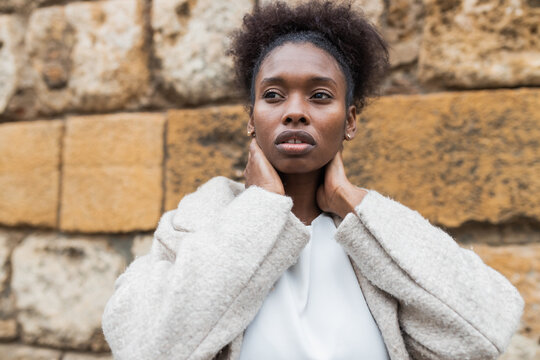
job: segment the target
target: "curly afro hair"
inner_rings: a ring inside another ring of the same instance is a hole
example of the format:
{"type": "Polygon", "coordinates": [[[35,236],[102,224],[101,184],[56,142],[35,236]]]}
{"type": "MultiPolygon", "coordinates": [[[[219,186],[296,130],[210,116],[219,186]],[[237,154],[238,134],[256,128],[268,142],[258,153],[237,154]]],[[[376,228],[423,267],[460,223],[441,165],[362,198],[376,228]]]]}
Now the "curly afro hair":
{"type": "Polygon", "coordinates": [[[336,59],[347,80],[347,105],[355,104],[359,112],[366,104],[367,98],[376,94],[377,89],[389,66],[387,45],[373,25],[367,20],[363,14],[353,10],[350,2],[340,2],[313,0],[292,8],[280,1],[263,6],[256,6],[252,13],[244,16],[243,26],[232,35],[232,41],[229,53],[233,58],[237,80],[252,104],[254,100],[254,81],[263,60],[273,49],[288,42],[309,42],[326,51],[336,59]]]}

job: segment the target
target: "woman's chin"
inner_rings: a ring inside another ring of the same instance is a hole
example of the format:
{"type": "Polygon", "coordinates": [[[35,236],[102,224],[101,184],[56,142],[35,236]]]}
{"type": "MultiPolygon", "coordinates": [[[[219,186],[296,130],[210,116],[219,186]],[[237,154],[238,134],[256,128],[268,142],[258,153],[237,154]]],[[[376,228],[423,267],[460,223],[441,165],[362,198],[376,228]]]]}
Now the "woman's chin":
{"type": "Polygon", "coordinates": [[[321,170],[325,165],[319,166],[311,164],[304,164],[301,162],[287,161],[275,165],[273,164],[274,168],[281,174],[288,175],[292,175],[305,174],[317,172],[321,170]]]}

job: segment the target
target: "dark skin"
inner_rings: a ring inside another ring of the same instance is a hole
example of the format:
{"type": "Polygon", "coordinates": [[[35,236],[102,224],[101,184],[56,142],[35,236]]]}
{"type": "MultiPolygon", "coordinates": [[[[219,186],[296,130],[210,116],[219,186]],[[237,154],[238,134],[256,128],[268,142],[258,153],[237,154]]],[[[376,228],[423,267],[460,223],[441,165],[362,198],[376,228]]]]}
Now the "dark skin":
{"type": "Polygon", "coordinates": [[[341,153],[344,139],[353,139],[356,131],[356,107],[346,105],[346,79],[336,60],[325,51],[309,43],[287,43],[273,50],[262,63],[255,80],[255,98],[252,115],[248,124],[248,132],[255,132],[256,136],[250,143],[248,161],[244,173],[247,186],[255,185],[279,194],[290,196],[293,201],[292,211],[304,224],[310,224],[322,211],[336,214],[343,218],[359,204],[367,192],[351,184],[345,173],[341,153]],[[278,144],[280,135],[286,130],[303,130],[312,137],[314,144],[278,144]]]}

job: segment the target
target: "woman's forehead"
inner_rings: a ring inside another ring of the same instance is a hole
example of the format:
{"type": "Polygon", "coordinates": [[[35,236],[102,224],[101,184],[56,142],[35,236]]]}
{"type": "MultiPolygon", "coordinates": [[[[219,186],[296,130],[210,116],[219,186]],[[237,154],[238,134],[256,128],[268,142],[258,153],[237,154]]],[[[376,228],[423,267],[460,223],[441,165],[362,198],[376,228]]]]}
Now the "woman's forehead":
{"type": "Polygon", "coordinates": [[[282,79],[285,77],[303,78],[307,80],[320,79],[329,79],[337,84],[343,84],[345,87],[345,78],[336,59],[326,51],[310,43],[286,43],[272,50],[264,60],[257,75],[256,82],[260,83],[268,79],[282,79]]]}

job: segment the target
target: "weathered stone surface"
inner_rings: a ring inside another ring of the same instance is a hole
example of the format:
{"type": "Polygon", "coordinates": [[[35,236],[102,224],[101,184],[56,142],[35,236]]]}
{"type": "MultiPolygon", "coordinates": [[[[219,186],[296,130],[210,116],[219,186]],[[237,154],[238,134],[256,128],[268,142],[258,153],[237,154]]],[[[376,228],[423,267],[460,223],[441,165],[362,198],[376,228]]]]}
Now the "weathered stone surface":
{"type": "Polygon", "coordinates": [[[48,2],[51,2],[48,0],[0,0],[0,12],[9,11],[15,11],[23,13],[28,13],[35,8],[48,2]]]}
{"type": "Polygon", "coordinates": [[[12,234],[4,230],[0,230],[0,294],[6,289],[9,282],[11,272],[10,267],[10,260],[12,251],[19,242],[21,238],[22,234],[18,233],[12,234]]]}
{"type": "Polygon", "coordinates": [[[54,350],[28,346],[15,344],[0,344],[0,354],[2,360],[61,360],[61,352],[54,350]]]}
{"type": "Polygon", "coordinates": [[[7,105],[13,96],[16,90],[20,80],[21,67],[23,56],[23,50],[24,28],[22,20],[18,15],[0,15],[0,64],[2,64],[0,67],[0,116],[6,109],[7,105]]]}
{"type": "Polygon", "coordinates": [[[525,301],[525,310],[522,319],[522,328],[520,332],[538,342],[540,337],[540,244],[514,245],[494,247],[488,245],[479,244],[472,246],[466,246],[473,250],[482,258],[485,263],[501,273],[516,286],[525,301]]]}
{"type": "Polygon", "coordinates": [[[228,33],[240,26],[243,15],[253,7],[253,0],[218,1],[208,0],[153,0],[152,5],[152,22],[154,45],[156,56],[161,65],[158,75],[161,87],[167,91],[171,100],[178,104],[198,104],[238,96],[233,76],[232,61],[225,53],[229,45],[228,33]]]}
{"type": "Polygon", "coordinates": [[[163,114],[127,113],[114,115],[70,117],[67,121],[64,152],[64,160],[60,226],[63,230],[91,232],[115,232],[154,229],[161,213],[162,199],[163,130],[165,118],[163,114]]]}
{"type": "Polygon", "coordinates": [[[225,106],[194,110],[169,111],[168,116],[167,147],[168,157],[166,163],[166,197],[165,206],[167,210],[176,208],[178,203],[185,194],[192,192],[200,185],[215,176],[221,175],[237,180],[242,179],[247,155],[247,147],[249,139],[246,135],[248,116],[241,106],[225,106]]]}
{"type": "MultiPolygon", "coordinates": [[[[16,335],[16,331],[14,332],[10,331],[11,327],[10,321],[16,318],[16,314],[15,299],[11,288],[7,282],[2,285],[0,296],[0,321],[5,321],[5,323],[0,326],[4,329],[0,331],[3,335],[0,335],[0,338],[10,338],[16,335]]],[[[8,268],[8,273],[11,279],[11,265],[8,268]]]]}
{"type": "Polygon", "coordinates": [[[449,1],[425,0],[426,13],[422,47],[420,54],[420,76],[424,81],[441,84],[452,87],[475,88],[528,85],[540,85],[540,36],[538,36],[538,25],[540,21],[540,8],[537,1],[491,0],[461,0],[449,1]]]}
{"type": "Polygon", "coordinates": [[[144,47],[143,0],[109,0],[107,1],[76,2],[61,6],[53,6],[38,9],[32,13],[27,30],[26,43],[27,53],[31,61],[36,97],[41,113],[56,113],[69,110],[86,111],[105,111],[139,106],[143,103],[149,87],[148,52],[144,47]]]}
{"type": "MultiPolygon", "coordinates": [[[[19,3],[24,3],[24,0],[0,0],[0,12],[5,12],[14,11],[17,5],[18,7],[19,5],[19,3]]],[[[29,0],[25,0],[27,1],[29,0]]]]}
{"type": "Polygon", "coordinates": [[[153,235],[137,235],[134,239],[131,250],[134,259],[135,258],[148,254],[150,252],[153,239],[153,235]]]}
{"type": "Polygon", "coordinates": [[[380,26],[381,22],[381,16],[384,10],[384,1],[380,0],[354,0],[352,3],[353,7],[363,12],[371,22],[377,26],[380,26]]]}
{"type": "Polygon", "coordinates": [[[435,223],[449,227],[456,227],[471,220],[498,223],[522,217],[540,219],[539,195],[540,191],[540,113],[538,109],[540,94],[539,89],[522,89],[436,94],[421,96],[404,96],[384,97],[369,107],[359,117],[357,138],[345,145],[344,161],[351,179],[356,184],[377,190],[415,209],[435,223]]]}
{"type": "Polygon", "coordinates": [[[0,230],[0,340],[7,340],[17,338],[17,325],[15,317],[16,313],[14,302],[14,298],[9,285],[11,277],[11,255],[13,250],[22,238],[23,234],[19,232],[9,232],[0,230]]]}
{"type": "Polygon", "coordinates": [[[68,352],[63,356],[62,360],[113,360],[113,359],[112,355],[108,354],[84,354],[68,352]]]}
{"type": "Polygon", "coordinates": [[[59,167],[61,135],[63,126],[61,121],[36,121],[32,122],[6,123],[0,125],[0,223],[8,225],[26,224],[39,226],[56,227],[59,184],[59,167]]]}
{"type": "Polygon", "coordinates": [[[101,317],[105,304],[112,294],[114,281],[126,267],[125,259],[113,250],[106,240],[98,238],[75,237],[69,238],[52,234],[34,234],[27,237],[14,251],[12,260],[13,266],[13,274],[12,287],[16,295],[16,303],[18,311],[18,320],[21,326],[22,340],[26,343],[34,343],[56,347],[98,351],[108,350],[101,328],[101,317]]]}
{"type": "Polygon", "coordinates": [[[512,339],[510,344],[506,351],[498,360],[536,360],[540,359],[540,345],[534,340],[518,334],[516,334],[512,339]]]}
{"type": "MultiPolygon", "coordinates": [[[[381,0],[352,0],[351,2],[354,8],[363,12],[371,22],[378,26],[380,25],[380,19],[382,14],[384,10],[384,2],[381,0]]],[[[285,0],[284,2],[292,6],[307,2],[309,0],[285,0]]],[[[259,0],[259,4],[263,4],[262,5],[270,3],[275,2],[275,0],[259,0]]]]}
{"type": "Polygon", "coordinates": [[[540,243],[540,224],[537,222],[522,220],[520,221],[513,221],[509,223],[498,224],[482,223],[473,222],[464,224],[457,228],[448,229],[456,241],[464,244],[477,243],[484,243],[493,245],[512,244],[540,243]]]}
{"type": "Polygon", "coordinates": [[[423,22],[424,8],[422,0],[394,0],[386,3],[386,12],[382,28],[382,32],[385,39],[389,44],[390,60],[392,66],[395,67],[400,65],[412,63],[417,60],[421,45],[423,22]]]}

